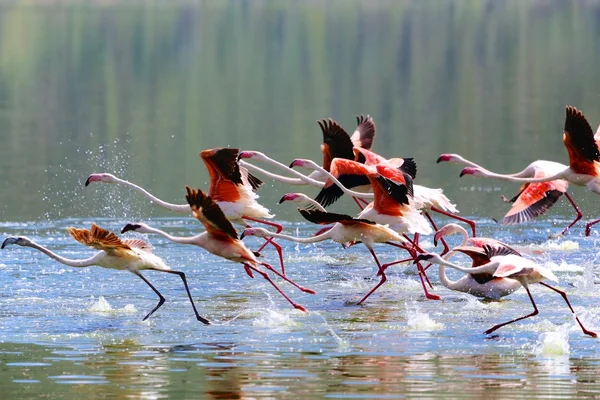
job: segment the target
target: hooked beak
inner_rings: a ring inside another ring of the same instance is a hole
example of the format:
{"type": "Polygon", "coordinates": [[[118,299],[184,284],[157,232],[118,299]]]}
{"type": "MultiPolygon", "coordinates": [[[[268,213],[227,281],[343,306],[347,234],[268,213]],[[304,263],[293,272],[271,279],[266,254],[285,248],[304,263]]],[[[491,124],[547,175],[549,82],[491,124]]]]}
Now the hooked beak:
{"type": "Polygon", "coordinates": [[[92,178],[92,175],[90,175],[85,182],[85,187],[86,187],[91,183],[90,179],[92,178]]]}
{"type": "Polygon", "coordinates": [[[462,177],[466,174],[465,169],[463,169],[460,173],[459,177],[462,177]]]}
{"type": "Polygon", "coordinates": [[[279,200],[278,204],[282,204],[283,202],[287,200],[286,197],[286,195],[285,195],[279,200]]]}
{"type": "Polygon", "coordinates": [[[415,260],[414,260],[413,264],[416,264],[418,262],[427,260],[431,258],[432,258],[432,256],[428,254],[419,254],[415,260]]]}
{"type": "Polygon", "coordinates": [[[254,155],[253,152],[249,151],[243,151],[239,153],[238,158],[238,162],[241,159],[251,158],[254,155]]]}
{"type": "Polygon", "coordinates": [[[0,248],[3,249],[8,245],[14,244],[16,243],[18,239],[14,237],[9,237],[5,239],[0,248]]]}
{"type": "Polygon", "coordinates": [[[130,231],[135,231],[135,230],[140,228],[142,226],[138,224],[128,224],[124,226],[121,231],[122,234],[127,232],[130,231]]]}
{"type": "Polygon", "coordinates": [[[294,168],[296,166],[300,166],[299,160],[295,160],[290,164],[289,168],[294,168]]]}
{"type": "Polygon", "coordinates": [[[246,235],[246,231],[244,230],[240,235],[240,240],[243,240],[246,235]]]}

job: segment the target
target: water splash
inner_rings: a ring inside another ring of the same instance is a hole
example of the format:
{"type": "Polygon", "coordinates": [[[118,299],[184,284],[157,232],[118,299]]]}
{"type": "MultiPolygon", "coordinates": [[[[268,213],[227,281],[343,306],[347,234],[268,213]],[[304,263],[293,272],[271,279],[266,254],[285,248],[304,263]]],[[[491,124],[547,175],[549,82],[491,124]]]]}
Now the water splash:
{"type": "Polygon", "coordinates": [[[584,271],[584,268],[578,265],[574,264],[570,264],[563,260],[561,260],[559,264],[553,261],[548,261],[542,264],[544,267],[548,268],[554,272],[573,272],[580,273],[584,271]]]}
{"type": "Polygon", "coordinates": [[[120,309],[114,309],[103,296],[100,296],[97,301],[94,302],[87,310],[93,313],[133,313],[137,312],[136,307],[132,304],[128,304],[120,309]]]}
{"type": "Polygon", "coordinates": [[[407,329],[411,331],[432,331],[441,330],[445,328],[444,324],[434,321],[427,313],[421,312],[415,302],[411,310],[408,305],[406,306],[407,312],[407,329]]]}
{"type": "Polygon", "coordinates": [[[293,319],[288,315],[276,310],[270,309],[263,313],[252,322],[253,326],[261,328],[268,328],[272,331],[285,332],[289,330],[294,327],[300,326],[301,324],[293,319]]]}
{"type": "Polygon", "coordinates": [[[533,348],[533,353],[540,356],[562,356],[569,355],[570,351],[569,338],[569,332],[572,324],[565,324],[558,327],[553,332],[545,332],[540,334],[536,343],[533,348]]]}

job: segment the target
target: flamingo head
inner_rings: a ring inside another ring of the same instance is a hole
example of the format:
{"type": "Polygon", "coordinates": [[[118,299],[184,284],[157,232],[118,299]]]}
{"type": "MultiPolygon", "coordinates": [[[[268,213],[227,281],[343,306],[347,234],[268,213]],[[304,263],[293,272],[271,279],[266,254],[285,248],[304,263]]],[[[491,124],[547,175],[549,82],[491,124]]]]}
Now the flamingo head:
{"type": "Polygon", "coordinates": [[[286,201],[292,201],[298,203],[303,203],[305,200],[305,195],[304,195],[300,193],[288,193],[284,195],[283,195],[278,204],[281,204],[286,201]]]}
{"type": "Polygon", "coordinates": [[[413,264],[422,261],[426,261],[432,263],[438,263],[446,261],[442,258],[442,257],[435,253],[422,253],[424,254],[419,254],[415,259],[413,263],[413,264]]]}
{"type": "Polygon", "coordinates": [[[128,223],[121,229],[121,233],[125,233],[129,231],[134,231],[140,233],[151,233],[151,229],[147,224],[141,223],[128,223]]]}
{"type": "Polygon", "coordinates": [[[478,168],[472,167],[466,167],[461,171],[460,176],[461,177],[465,175],[483,176],[483,175],[482,171],[478,168]]]}
{"type": "Polygon", "coordinates": [[[115,183],[118,179],[113,175],[109,173],[92,173],[87,179],[85,183],[85,186],[87,186],[91,183],[97,181],[107,183],[115,183]]]}
{"type": "Polygon", "coordinates": [[[452,223],[451,223],[444,226],[437,231],[434,236],[434,246],[437,246],[438,241],[443,237],[447,235],[448,235],[461,232],[463,229],[459,225],[452,223]]]}
{"type": "Polygon", "coordinates": [[[270,233],[267,229],[261,228],[247,228],[242,232],[240,236],[240,240],[247,236],[267,237],[270,236],[271,232],[270,233]]]}
{"type": "Polygon", "coordinates": [[[243,159],[259,158],[262,154],[262,153],[255,151],[241,151],[238,156],[238,160],[243,159]]]}
{"type": "Polygon", "coordinates": [[[290,165],[289,167],[292,168],[297,167],[295,166],[311,169],[315,169],[315,163],[309,160],[301,159],[295,159],[290,165]]]}
{"type": "Polygon", "coordinates": [[[439,156],[437,160],[437,163],[444,162],[457,162],[461,161],[458,159],[460,158],[458,154],[450,153],[444,153],[439,156]]]}
{"type": "Polygon", "coordinates": [[[32,240],[24,236],[12,236],[5,239],[0,247],[2,249],[3,249],[7,246],[12,244],[22,246],[29,246],[32,244],[32,240]]]}

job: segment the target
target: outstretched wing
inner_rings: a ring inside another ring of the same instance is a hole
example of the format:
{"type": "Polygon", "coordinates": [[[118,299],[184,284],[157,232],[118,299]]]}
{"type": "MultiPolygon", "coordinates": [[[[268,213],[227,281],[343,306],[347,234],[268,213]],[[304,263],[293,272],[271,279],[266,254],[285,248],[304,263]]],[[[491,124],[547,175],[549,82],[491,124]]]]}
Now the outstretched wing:
{"type": "MultiPolygon", "coordinates": [[[[545,213],[549,208],[553,206],[563,193],[567,192],[568,182],[563,180],[554,180],[554,181],[538,183],[531,183],[525,184],[517,195],[511,200],[514,204],[504,217],[499,223],[509,225],[518,224],[532,220],[545,213]]],[[[534,176],[536,178],[544,177],[548,175],[545,171],[537,170],[534,176]]]]}
{"type": "MultiPolygon", "coordinates": [[[[365,165],[351,160],[336,158],[330,163],[330,173],[339,180],[342,185],[349,189],[359,186],[369,185],[370,183],[368,176],[369,170],[365,165]]],[[[327,179],[323,188],[314,199],[324,207],[331,205],[341,197],[344,193],[342,189],[330,179],[327,179]]]]}
{"type": "Polygon", "coordinates": [[[577,173],[595,175],[595,171],[594,162],[600,162],[600,152],[596,143],[592,129],[588,122],[582,113],[574,107],[566,106],[566,115],[563,138],[563,142],[568,151],[569,157],[569,165],[572,170],[577,173]]]}
{"type": "Polygon", "coordinates": [[[365,223],[371,225],[375,225],[375,223],[369,220],[363,219],[357,219],[345,214],[330,213],[328,212],[317,210],[308,210],[299,208],[298,210],[304,218],[313,223],[323,225],[330,224],[338,222],[348,224],[365,223]]]}
{"type": "Polygon", "coordinates": [[[351,141],[355,147],[360,147],[366,149],[371,149],[376,132],[376,128],[372,118],[369,115],[365,116],[361,114],[360,116],[356,115],[357,123],[357,127],[351,137],[351,141]]]}
{"type": "Polygon", "coordinates": [[[113,233],[105,229],[101,228],[94,223],[93,222],[90,230],[71,227],[67,228],[68,233],[76,240],[81,243],[99,250],[103,250],[108,252],[112,252],[119,249],[124,250],[131,250],[131,246],[120,239],[113,233]]]}
{"type": "Polygon", "coordinates": [[[138,249],[144,251],[148,253],[152,253],[152,248],[149,243],[148,243],[141,239],[121,239],[122,242],[127,245],[133,249],[138,249]]]}
{"type": "Polygon", "coordinates": [[[321,146],[321,150],[323,154],[323,168],[329,172],[331,163],[334,158],[354,159],[353,144],[347,132],[336,122],[331,119],[328,120],[324,119],[318,122],[323,134],[323,142],[321,146]]]}
{"type": "Polygon", "coordinates": [[[237,240],[238,238],[237,232],[229,220],[225,216],[220,207],[208,196],[198,189],[192,189],[186,185],[186,198],[194,216],[203,224],[209,233],[216,236],[225,235],[237,240]]]}
{"type": "Polygon", "coordinates": [[[239,149],[233,148],[217,148],[213,149],[205,150],[200,153],[200,156],[205,163],[211,176],[211,182],[213,178],[222,177],[237,184],[243,184],[242,178],[237,160],[238,160],[239,149]]]}

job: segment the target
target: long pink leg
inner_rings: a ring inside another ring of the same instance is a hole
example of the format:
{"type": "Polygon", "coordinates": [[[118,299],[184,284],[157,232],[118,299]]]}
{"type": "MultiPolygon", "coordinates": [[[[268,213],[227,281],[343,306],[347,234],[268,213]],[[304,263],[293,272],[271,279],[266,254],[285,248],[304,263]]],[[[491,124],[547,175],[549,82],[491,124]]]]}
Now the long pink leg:
{"type": "Polygon", "coordinates": [[[316,292],[315,291],[311,289],[305,288],[297,284],[286,276],[281,274],[273,268],[270,264],[266,263],[260,263],[260,265],[264,266],[269,270],[281,278],[297,288],[303,292],[309,293],[312,294],[316,294],[316,292]]]}
{"type": "MultiPolygon", "coordinates": [[[[565,196],[567,199],[571,204],[575,210],[577,214],[576,218],[561,232],[561,235],[563,235],[577,222],[583,217],[583,215],[581,211],[575,203],[571,196],[570,196],[568,192],[565,192],[565,196]]],[[[586,225],[585,234],[587,236],[589,236],[592,224],[588,224],[586,225]]],[[[596,222],[600,221],[600,220],[596,221],[596,222]]]]}
{"type": "Polygon", "coordinates": [[[471,227],[473,235],[473,237],[476,237],[476,226],[474,221],[456,215],[445,211],[440,209],[436,207],[430,207],[431,211],[433,211],[454,219],[461,221],[467,224],[471,227]]]}
{"type": "Polygon", "coordinates": [[[484,332],[485,334],[489,334],[502,327],[509,324],[528,318],[534,316],[538,314],[538,310],[531,294],[526,283],[524,283],[523,286],[526,290],[529,297],[534,308],[533,312],[527,315],[514,319],[513,320],[496,325],[489,329],[484,332]]]}
{"type": "Polygon", "coordinates": [[[304,307],[294,302],[275,284],[266,273],[248,264],[244,264],[246,271],[251,270],[252,270],[261,275],[293,306],[295,308],[305,312],[307,311],[304,307]]]}
{"type": "MultiPolygon", "coordinates": [[[[283,275],[285,275],[285,269],[283,255],[281,246],[274,241],[273,238],[265,238],[265,242],[256,252],[261,252],[266,246],[269,242],[275,249],[278,254],[282,272],[283,275]]],[[[276,228],[276,233],[280,233],[283,229],[282,225],[272,222],[267,221],[245,216],[241,218],[248,220],[272,226],[276,228]]]]}
{"type": "Polygon", "coordinates": [[[378,267],[378,273],[381,277],[381,278],[378,284],[361,299],[358,303],[359,306],[361,304],[384,283],[386,282],[387,278],[384,271],[385,271],[382,267],[373,249],[369,248],[368,248],[374,259],[378,267]]]}
{"type": "Polygon", "coordinates": [[[565,292],[558,289],[543,282],[539,282],[540,284],[541,285],[546,287],[560,294],[563,298],[567,304],[572,313],[575,315],[575,318],[582,330],[584,334],[591,336],[595,338],[599,336],[594,332],[587,330],[583,325],[579,319],[571,305],[565,292]]]}
{"type": "Polygon", "coordinates": [[[359,200],[359,198],[353,196],[352,199],[353,197],[353,199],[362,211],[364,208],[364,207],[359,200]]]}
{"type": "MultiPolygon", "coordinates": [[[[421,264],[417,263],[419,270],[421,279],[425,278],[429,287],[433,289],[433,287],[421,264]],[[423,275],[420,274],[422,273],[423,275]]],[[[402,235],[412,244],[415,249],[421,253],[425,253],[425,252],[419,245],[409,239],[407,235],[402,235]]],[[[436,300],[441,299],[439,296],[435,295],[431,295],[425,290],[427,298],[430,298],[430,296],[435,297],[439,297],[437,298],[431,298],[436,300]]],[[[416,258],[416,254],[415,253],[414,258],[416,258]]],[[[409,250],[409,252],[413,253],[409,250]]]]}
{"type": "MultiPolygon", "coordinates": [[[[432,218],[429,213],[425,212],[424,213],[424,214],[429,221],[433,228],[436,233],[438,231],[438,227],[436,226],[435,222],[432,218]]],[[[449,247],[447,243],[443,237],[440,239],[444,247],[444,249],[440,255],[441,257],[445,254],[450,251],[449,247]]],[[[431,266],[431,262],[425,269],[425,270],[431,266]]]]}
{"type": "MultiPolygon", "coordinates": [[[[426,298],[432,300],[441,300],[440,296],[429,293],[426,286],[425,282],[426,280],[431,288],[433,288],[421,264],[417,260],[417,268],[419,273],[419,277],[423,287],[425,294],[426,298]]],[[[411,256],[413,260],[417,257],[416,253],[415,248],[410,248],[391,242],[384,242],[387,244],[393,245],[404,249],[408,251],[411,256]]],[[[386,264],[387,266],[395,264],[405,260],[402,260],[397,262],[386,264]]],[[[425,252],[417,246],[416,250],[421,252],[425,252]]],[[[404,235],[407,240],[412,243],[408,237],[404,235]]]]}

